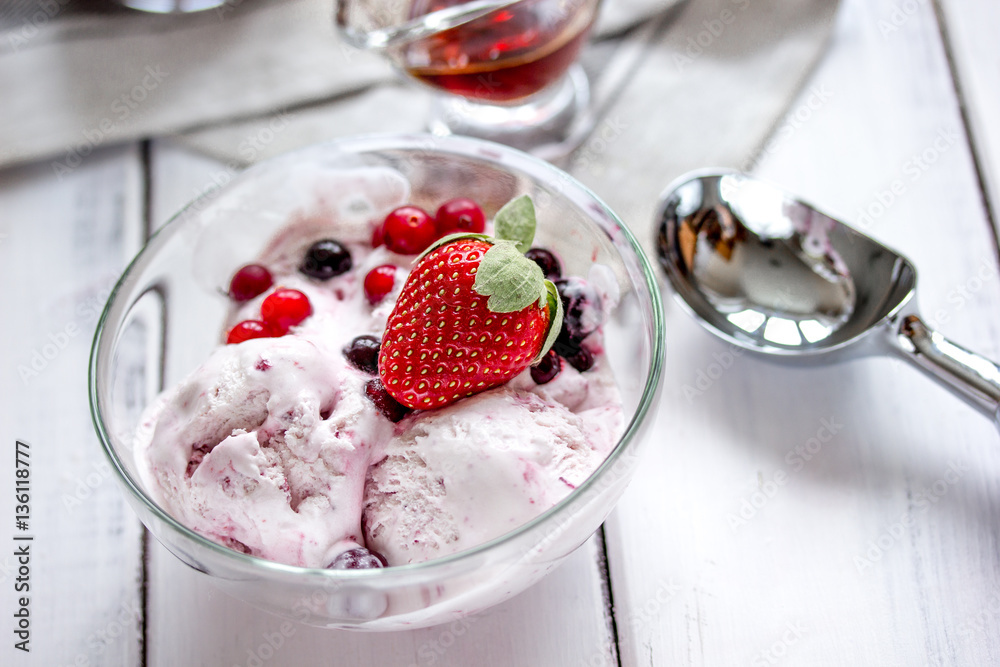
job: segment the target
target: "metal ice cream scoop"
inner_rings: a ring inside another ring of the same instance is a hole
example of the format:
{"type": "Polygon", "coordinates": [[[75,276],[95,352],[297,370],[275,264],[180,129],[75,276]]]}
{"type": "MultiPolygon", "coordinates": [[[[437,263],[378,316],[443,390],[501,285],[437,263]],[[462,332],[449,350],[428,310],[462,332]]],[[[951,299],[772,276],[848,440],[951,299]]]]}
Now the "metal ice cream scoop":
{"type": "Polygon", "coordinates": [[[910,260],[781,190],[737,171],[694,171],[671,184],[661,198],[657,216],[659,258],[680,302],[709,330],[742,348],[791,361],[819,363],[873,354],[894,354],[911,362],[1000,425],[1000,366],[950,342],[920,319],[915,298],[916,271],[910,260]]]}

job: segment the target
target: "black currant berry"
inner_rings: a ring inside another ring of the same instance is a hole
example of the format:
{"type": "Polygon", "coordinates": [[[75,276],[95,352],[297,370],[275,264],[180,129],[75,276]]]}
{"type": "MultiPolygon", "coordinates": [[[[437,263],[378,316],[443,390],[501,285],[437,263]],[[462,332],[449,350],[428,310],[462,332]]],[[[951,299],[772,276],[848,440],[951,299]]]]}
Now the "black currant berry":
{"type": "Polygon", "coordinates": [[[400,403],[388,393],[380,379],[376,378],[368,381],[365,386],[365,392],[367,397],[386,418],[393,422],[398,422],[404,418],[411,410],[400,403]]]}
{"type": "Polygon", "coordinates": [[[555,351],[550,349],[538,364],[531,367],[530,372],[532,379],[539,385],[547,383],[554,379],[561,371],[562,360],[555,351]]]}
{"type": "Polygon", "coordinates": [[[350,344],[344,348],[343,352],[350,363],[361,371],[375,375],[378,370],[378,359],[381,343],[377,337],[370,335],[360,335],[352,340],[350,344]]]}
{"type": "Polygon", "coordinates": [[[325,239],[316,242],[310,246],[299,269],[301,273],[318,280],[325,281],[349,271],[352,267],[352,260],[349,251],[340,243],[331,239],[325,239]]]}
{"type": "Polygon", "coordinates": [[[527,258],[535,262],[541,269],[545,277],[550,280],[555,280],[561,277],[561,266],[558,260],[551,251],[541,248],[531,248],[524,254],[527,258]]]}
{"type": "Polygon", "coordinates": [[[328,569],[376,569],[389,566],[385,558],[377,552],[361,547],[357,547],[341,553],[336,557],[328,567],[328,569]]]}

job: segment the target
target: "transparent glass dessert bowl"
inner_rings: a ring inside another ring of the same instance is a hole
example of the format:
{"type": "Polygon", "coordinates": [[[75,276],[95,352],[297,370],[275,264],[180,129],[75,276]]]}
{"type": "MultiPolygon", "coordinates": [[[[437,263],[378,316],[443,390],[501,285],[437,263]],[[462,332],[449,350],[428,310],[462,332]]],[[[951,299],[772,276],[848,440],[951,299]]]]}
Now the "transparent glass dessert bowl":
{"type": "Polygon", "coordinates": [[[655,276],[637,241],[619,219],[587,188],[549,164],[505,146],[468,138],[421,135],[384,135],[341,140],[291,153],[249,169],[224,187],[195,200],[152,237],[119,279],[99,322],[90,359],[89,391],[94,425],[129,502],[147,528],[168,550],[229,594],[271,612],[321,627],[386,630],[420,627],[451,621],[494,605],[527,588],[562,561],[600,526],[625,488],[635,468],[650,425],[649,413],[658,391],[663,355],[662,311],[655,276]],[[234,270],[249,262],[286,220],[288,210],[267,208],[268,188],[293,169],[312,164],[341,168],[376,166],[395,168],[410,181],[412,202],[426,207],[458,194],[476,199],[490,217],[512,197],[527,193],[535,200],[539,223],[535,244],[554,250],[563,260],[564,275],[585,275],[595,261],[611,269],[622,294],[604,327],[607,355],[623,397],[625,432],[602,465],[563,500],[520,528],[466,551],[422,563],[369,570],[313,569],[280,564],[227,549],[181,525],[151,499],[137,470],[132,441],[142,412],[162,388],[172,386],[200,364],[217,344],[228,306],[225,287],[234,270]]]}

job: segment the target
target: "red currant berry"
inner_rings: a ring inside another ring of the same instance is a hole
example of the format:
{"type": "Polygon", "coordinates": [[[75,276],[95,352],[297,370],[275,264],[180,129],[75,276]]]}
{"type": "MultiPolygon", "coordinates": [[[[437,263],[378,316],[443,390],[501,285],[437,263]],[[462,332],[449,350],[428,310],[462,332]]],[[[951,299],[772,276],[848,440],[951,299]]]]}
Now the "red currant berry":
{"type": "Polygon", "coordinates": [[[401,254],[416,254],[422,252],[438,237],[434,221],[429,214],[419,207],[406,205],[398,208],[389,213],[382,224],[382,240],[388,249],[401,254]]]}
{"type": "Polygon", "coordinates": [[[363,287],[365,295],[369,303],[373,305],[382,300],[387,294],[391,292],[394,286],[396,269],[395,265],[381,265],[369,271],[364,280],[363,287]]]}
{"type": "Polygon", "coordinates": [[[443,236],[447,234],[460,232],[481,233],[485,230],[486,221],[484,212],[476,202],[467,198],[456,198],[445,202],[438,209],[435,217],[438,235],[443,236]]]}
{"type": "Polygon", "coordinates": [[[251,339],[260,338],[273,337],[273,333],[269,325],[262,321],[256,320],[245,320],[238,323],[229,330],[227,337],[227,344],[237,344],[251,339]]]}
{"type": "Polygon", "coordinates": [[[264,299],[261,305],[261,312],[262,318],[277,335],[284,335],[290,328],[299,324],[312,314],[312,308],[308,298],[305,294],[298,290],[286,288],[278,288],[264,299]]]}
{"type": "Polygon", "coordinates": [[[245,302],[267,291],[273,285],[273,278],[268,269],[260,265],[252,264],[241,267],[231,278],[228,295],[237,302],[245,302]]]}

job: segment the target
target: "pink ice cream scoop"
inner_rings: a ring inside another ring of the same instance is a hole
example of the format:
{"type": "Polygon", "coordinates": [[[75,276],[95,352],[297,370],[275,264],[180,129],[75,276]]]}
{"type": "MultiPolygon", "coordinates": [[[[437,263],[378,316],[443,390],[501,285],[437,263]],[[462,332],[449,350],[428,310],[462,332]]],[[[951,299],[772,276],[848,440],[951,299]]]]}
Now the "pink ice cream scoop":
{"type": "Polygon", "coordinates": [[[409,195],[406,180],[390,169],[330,170],[318,179],[314,201],[306,202],[256,260],[274,277],[271,288],[232,306],[226,328],[260,316],[263,303],[277,287],[301,291],[311,306],[310,315],[283,334],[220,345],[199,368],[156,400],[144,415],[134,443],[142,479],[152,497],[180,522],[218,543],[263,558],[299,566],[328,567],[347,551],[362,547],[382,555],[392,565],[424,561],[461,551],[505,534],[551,507],[584,481],[611,451],[625,427],[621,399],[601,346],[600,301],[614,299],[606,293],[589,298],[583,278],[568,280],[564,303],[578,311],[562,353],[584,357],[587,363],[561,360],[548,378],[526,371],[509,383],[436,410],[405,412],[391,419],[372,388],[374,376],[354,352],[360,338],[377,342],[412,258],[371,244],[373,227],[409,195]],[[349,259],[331,271],[303,270],[305,256],[324,240],[336,240],[349,259]],[[365,277],[376,268],[386,267],[392,287],[375,303],[365,295],[365,277]]]}

